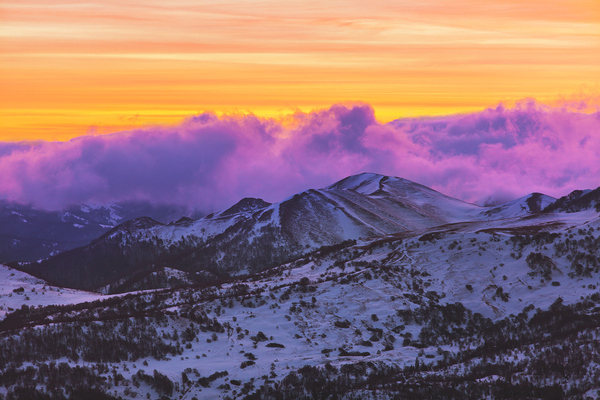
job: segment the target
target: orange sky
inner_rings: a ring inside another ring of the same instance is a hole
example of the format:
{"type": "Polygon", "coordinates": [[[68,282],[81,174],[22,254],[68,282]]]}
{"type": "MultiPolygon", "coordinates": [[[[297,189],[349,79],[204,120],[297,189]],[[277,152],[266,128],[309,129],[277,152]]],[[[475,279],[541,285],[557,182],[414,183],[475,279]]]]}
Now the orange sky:
{"type": "Polygon", "coordinates": [[[118,0],[60,1],[40,0],[0,1],[0,140],[63,140],[90,132],[106,133],[142,125],[176,123],[188,115],[202,111],[229,112],[253,112],[258,115],[272,116],[362,100],[374,106],[379,121],[387,121],[400,117],[464,112],[532,96],[545,102],[591,90],[596,92],[600,81],[600,0],[421,0],[267,1],[118,0]]]}

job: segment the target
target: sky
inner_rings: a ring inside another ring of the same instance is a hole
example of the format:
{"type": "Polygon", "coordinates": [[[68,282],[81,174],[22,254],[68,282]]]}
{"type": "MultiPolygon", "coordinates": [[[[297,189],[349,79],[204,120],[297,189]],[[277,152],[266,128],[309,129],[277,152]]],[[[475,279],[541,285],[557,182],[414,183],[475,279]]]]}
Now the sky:
{"type": "Polygon", "coordinates": [[[600,68],[600,2],[596,0],[396,0],[313,0],[246,0],[220,1],[174,0],[167,2],[155,0],[0,0],[0,140],[65,140],[89,132],[108,133],[151,124],[176,124],[189,115],[209,111],[217,113],[249,113],[269,117],[363,101],[373,106],[379,121],[386,122],[406,116],[440,115],[481,110],[499,103],[510,104],[526,97],[548,102],[590,90],[597,91],[600,68]]]}
{"type": "Polygon", "coordinates": [[[538,190],[557,197],[575,189],[599,186],[600,1],[594,0],[542,0],[298,1],[225,1],[19,0],[0,0],[0,197],[56,209],[72,202],[142,199],[193,205],[215,211],[249,195],[276,201],[303,189],[325,186],[352,173],[367,171],[405,177],[470,202],[498,201],[538,190]]]}

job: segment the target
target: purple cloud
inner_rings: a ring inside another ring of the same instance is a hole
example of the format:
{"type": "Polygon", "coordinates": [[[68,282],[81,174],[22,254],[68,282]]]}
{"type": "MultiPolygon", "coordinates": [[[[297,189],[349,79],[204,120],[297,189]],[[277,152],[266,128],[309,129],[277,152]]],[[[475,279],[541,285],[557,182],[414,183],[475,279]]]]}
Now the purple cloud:
{"type": "Polygon", "coordinates": [[[246,196],[262,197],[269,201],[277,201],[307,188],[322,187],[351,174],[367,171],[404,177],[432,187],[442,192],[471,202],[504,201],[535,191],[560,196],[574,189],[594,188],[600,185],[600,112],[586,113],[564,107],[552,108],[530,101],[525,101],[512,108],[498,107],[470,114],[430,118],[402,119],[386,124],[377,123],[370,105],[339,106],[310,113],[296,113],[283,123],[250,115],[220,117],[207,113],[191,117],[176,127],[153,127],[101,136],[83,136],[67,142],[0,143],[0,197],[50,208],[60,208],[72,203],[129,200],[145,200],[183,204],[209,211],[221,209],[246,196]]]}

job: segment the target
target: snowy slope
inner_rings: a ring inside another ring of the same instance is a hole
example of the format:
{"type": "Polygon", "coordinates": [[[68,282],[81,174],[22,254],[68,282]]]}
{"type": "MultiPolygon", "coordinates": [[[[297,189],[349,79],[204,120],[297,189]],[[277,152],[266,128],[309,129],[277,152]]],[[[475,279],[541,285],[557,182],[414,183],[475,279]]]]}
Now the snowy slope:
{"type": "Polygon", "coordinates": [[[259,235],[266,225],[279,228],[287,235],[286,239],[305,245],[317,246],[334,244],[345,240],[424,228],[451,222],[471,220],[482,208],[443,195],[430,189],[403,179],[373,174],[360,174],[341,181],[324,189],[311,189],[292,196],[279,203],[270,204],[258,199],[244,199],[227,210],[180,226],[171,225],[155,227],[139,233],[144,236],[156,235],[162,239],[171,242],[178,240],[183,236],[192,236],[207,240],[219,235],[237,225],[242,225],[248,238],[259,235]]]}
{"type": "Polygon", "coordinates": [[[463,202],[449,197],[423,186],[404,179],[366,173],[347,178],[324,189],[311,189],[292,196],[279,203],[270,204],[260,199],[243,199],[235,205],[224,211],[180,225],[174,224],[158,227],[150,227],[144,233],[142,228],[139,233],[145,236],[157,235],[162,239],[172,242],[178,240],[183,236],[194,236],[207,240],[242,222],[251,222],[250,236],[258,233],[266,225],[277,226],[290,234],[292,240],[304,243],[311,241],[318,245],[328,245],[345,240],[434,226],[446,223],[469,220],[480,211],[481,207],[463,202]]]}
{"type": "Polygon", "coordinates": [[[325,190],[338,190],[351,191],[365,195],[373,199],[392,199],[407,207],[415,207],[426,215],[428,211],[432,213],[431,217],[438,217],[450,222],[470,220],[477,211],[481,211],[481,207],[452,198],[425,186],[402,178],[386,176],[370,173],[364,173],[346,178],[326,188],[325,190]]]}
{"type": "Polygon", "coordinates": [[[533,193],[507,203],[498,206],[490,207],[482,212],[482,216],[487,219],[499,219],[525,216],[530,214],[539,213],[551,204],[557,200],[555,198],[539,193],[533,193]]]}
{"type": "Polygon", "coordinates": [[[7,314],[23,306],[34,307],[58,304],[73,304],[100,299],[102,296],[96,293],[81,291],[53,286],[42,280],[34,277],[23,272],[0,264],[0,321],[7,314]]]}
{"type": "Polygon", "coordinates": [[[588,189],[584,190],[576,190],[562,197],[555,202],[546,207],[543,211],[550,212],[575,212],[587,209],[593,208],[600,212],[600,187],[593,190],[588,189]]]}
{"type": "Polygon", "coordinates": [[[304,191],[278,203],[270,204],[260,199],[244,199],[228,209],[196,220],[182,219],[170,224],[163,224],[148,218],[138,218],[121,224],[87,246],[53,257],[38,264],[22,267],[27,271],[72,287],[94,289],[110,284],[112,280],[128,280],[127,276],[140,270],[161,267],[177,268],[192,272],[202,271],[234,273],[262,270],[323,246],[335,245],[345,241],[431,227],[451,222],[468,220],[481,211],[481,207],[450,198],[423,186],[403,179],[373,174],[360,174],[341,181],[324,189],[304,191]],[[109,266],[98,259],[104,257],[114,260],[109,266]],[[92,274],[103,269],[103,275],[96,278],[92,274]],[[141,249],[132,248],[130,257],[126,248],[133,246],[141,249]],[[86,271],[82,270],[78,265],[85,265],[86,271]]]}

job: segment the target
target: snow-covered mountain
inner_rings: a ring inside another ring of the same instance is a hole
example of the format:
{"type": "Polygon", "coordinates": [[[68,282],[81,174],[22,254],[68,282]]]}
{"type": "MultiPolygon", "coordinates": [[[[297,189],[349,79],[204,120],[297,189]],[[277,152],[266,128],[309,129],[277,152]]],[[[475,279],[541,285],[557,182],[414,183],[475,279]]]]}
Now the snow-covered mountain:
{"type": "MultiPolygon", "coordinates": [[[[146,398],[197,399],[287,399],[504,398],[597,398],[600,377],[600,213],[592,206],[574,212],[532,213],[534,206],[524,210],[518,204],[544,204],[524,199],[500,208],[498,220],[481,213],[483,209],[446,200],[433,192],[417,190],[418,195],[435,197],[434,204],[454,204],[440,225],[429,226],[417,217],[426,203],[404,201],[418,227],[323,247],[256,274],[222,278],[213,284],[204,280],[178,288],[132,292],[109,296],[57,288],[10,269],[0,269],[0,276],[12,281],[10,288],[0,293],[0,306],[7,310],[0,323],[0,390],[17,398],[41,397],[41,393],[68,394],[71,389],[79,398],[126,399],[146,398]],[[60,306],[41,302],[48,296],[60,306]]],[[[198,221],[185,220],[166,225],[140,218],[113,230],[97,243],[113,238],[125,248],[135,239],[147,244],[147,232],[194,229],[198,221]]],[[[297,196],[320,199],[329,190],[346,199],[364,195],[363,204],[388,194],[374,194],[381,183],[389,194],[391,183],[359,179],[360,184],[345,184],[297,196]]],[[[259,206],[229,215],[216,214],[203,220],[212,222],[214,238],[218,225],[233,234],[237,219],[256,221],[273,205],[245,201],[259,206]]],[[[383,209],[403,198],[399,193],[379,203],[383,209]]],[[[164,269],[159,271],[175,279],[180,271],[164,269]]],[[[441,212],[433,207],[427,211],[437,220],[441,212]]]]}
{"type": "Polygon", "coordinates": [[[164,224],[147,217],[130,220],[112,229],[88,245],[49,258],[40,262],[20,265],[22,269],[61,285],[90,290],[124,291],[148,286],[134,281],[164,268],[181,270],[190,274],[188,281],[205,281],[209,279],[220,279],[228,275],[259,272],[316,250],[323,246],[333,246],[348,241],[404,232],[412,232],[453,223],[496,220],[525,217],[539,212],[552,201],[551,197],[540,194],[533,194],[500,206],[488,208],[466,203],[405,179],[369,173],[364,173],[346,178],[323,189],[311,189],[292,196],[278,203],[271,204],[259,199],[244,199],[228,209],[196,220],[184,218],[172,223],[164,224]]]}
{"type": "Polygon", "coordinates": [[[270,204],[260,199],[243,199],[225,211],[213,214],[193,222],[151,228],[147,230],[150,234],[156,234],[163,240],[172,241],[184,236],[193,236],[208,240],[235,226],[244,225],[248,230],[243,233],[251,237],[260,236],[260,232],[269,226],[281,230],[288,241],[316,247],[335,244],[345,240],[424,228],[451,222],[470,220],[481,211],[481,207],[454,199],[421,185],[406,180],[369,173],[349,177],[323,189],[311,189],[292,196],[278,203],[270,204]]]}
{"type": "Polygon", "coordinates": [[[496,206],[486,208],[482,213],[485,217],[492,219],[498,219],[520,217],[531,214],[540,213],[547,207],[556,201],[556,198],[539,193],[533,193],[507,203],[496,206]]]}
{"type": "Polygon", "coordinates": [[[263,270],[324,246],[336,245],[344,241],[427,228],[453,222],[469,220],[481,213],[481,207],[454,199],[423,186],[404,179],[366,173],[347,178],[324,189],[304,191],[278,203],[270,204],[259,199],[244,199],[227,210],[197,220],[181,219],[174,223],[164,224],[147,217],[130,220],[112,229],[89,245],[63,253],[38,263],[21,265],[28,271],[62,285],[89,289],[97,289],[118,280],[123,281],[129,275],[160,267],[170,267],[194,273],[204,271],[216,276],[227,274],[263,270]]]}
{"type": "Polygon", "coordinates": [[[82,205],[74,205],[62,211],[50,211],[26,205],[0,200],[0,262],[19,261],[31,261],[57,254],[63,251],[83,246],[119,224],[137,217],[148,216],[161,221],[168,222],[187,215],[196,217],[200,215],[197,211],[191,211],[184,207],[176,205],[158,205],[147,202],[123,202],[105,205],[92,204],[82,205]]]}

